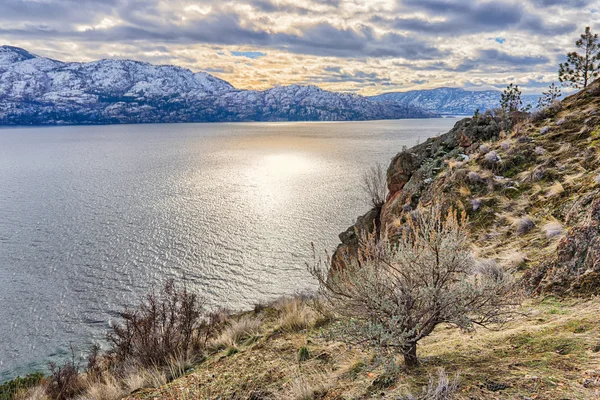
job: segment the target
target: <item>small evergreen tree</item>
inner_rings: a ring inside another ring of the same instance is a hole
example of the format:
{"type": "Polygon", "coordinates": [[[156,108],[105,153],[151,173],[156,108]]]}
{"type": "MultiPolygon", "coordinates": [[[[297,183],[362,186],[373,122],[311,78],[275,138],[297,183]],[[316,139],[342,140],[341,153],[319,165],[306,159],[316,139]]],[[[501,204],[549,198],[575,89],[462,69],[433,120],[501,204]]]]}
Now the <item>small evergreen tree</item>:
{"type": "Polygon", "coordinates": [[[566,62],[559,65],[559,79],[564,85],[579,88],[584,88],[588,86],[594,78],[598,77],[600,70],[600,44],[598,34],[592,34],[589,25],[584,32],[576,42],[576,47],[583,50],[583,55],[576,52],[568,53],[566,62]]]}
{"type": "Polygon", "coordinates": [[[542,93],[542,97],[538,98],[538,104],[537,109],[541,110],[545,109],[553,104],[557,100],[562,96],[561,89],[553,83],[549,86],[548,91],[542,93]]]}
{"type": "Polygon", "coordinates": [[[518,86],[511,83],[507,87],[503,92],[501,96],[501,106],[503,111],[510,114],[522,112],[527,112],[531,106],[524,106],[521,96],[522,96],[522,93],[518,86]]]}

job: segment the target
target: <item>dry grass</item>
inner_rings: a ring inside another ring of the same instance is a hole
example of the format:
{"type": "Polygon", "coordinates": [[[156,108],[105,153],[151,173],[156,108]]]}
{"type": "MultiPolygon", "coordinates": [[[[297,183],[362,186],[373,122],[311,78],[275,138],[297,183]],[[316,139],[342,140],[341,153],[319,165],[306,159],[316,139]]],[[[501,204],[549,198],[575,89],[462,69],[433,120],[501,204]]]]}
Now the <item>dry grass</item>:
{"type": "Polygon", "coordinates": [[[15,400],[50,400],[46,393],[46,386],[37,386],[15,396],[15,400]]]}
{"type": "Polygon", "coordinates": [[[298,332],[310,329],[314,326],[317,320],[316,312],[310,307],[306,300],[300,297],[293,297],[280,300],[275,306],[280,312],[279,325],[282,330],[288,332],[298,332]]]}
{"type": "Polygon", "coordinates": [[[333,373],[318,370],[300,371],[300,369],[292,381],[287,384],[285,391],[284,398],[291,400],[311,400],[317,398],[322,398],[335,384],[335,379],[332,374],[333,373]]]}
{"type": "Polygon", "coordinates": [[[560,182],[556,182],[549,188],[547,192],[546,197],[549,198],[555,197],[561,195],[565,191],[564,187],[560,182]]]}
{"type": "MultiPolygon", "coordinates": [[[[266,335],[259,341],[240,348],[238,353],[230,356],[215,354],[189,374],[159,389],[149,389],[138,392],[130,399],[247,399],[254,398],[277,399],[317,398],[326,393],[325,399],[360,398],[373,398],[398,399],[412,392],[417,399],[424,386],[428,390],[446,386],[445,381],[438,385],[440,379],[428,380],[429,376],[437,377],[439,368],[444,368],[451,377],[460,370],[460,386],[456,395],[456,399],[513,399],[534,398],[538,400],[575,399],[593,399],[597,389],[593,387],[594,371],[600,371],[600,360],[596,352],[600,347],[600,299],[559,301],[549,298],[542,301],[529,301],[521,310],[525,315],[510,321],[503,330],[462,333],[453,328],[441,326],[432,335],[424,340],[419,353],[423,365],[409,375],[401,373],[395,384],[388,388],[374,389],[373,383],[387,372],[370,348],[352,348],[328,339],[330,325],[311,331],[308,336],[294,332],[266,335]],[[298,348],[308,344],[313,358],[299,365],[297,361],[298,348]],[[498,387],[506,387],[494,393],[498,387]]],[[[278,329],[277,319],[275,315],[273,321],[264,321],[264,329],[278,329]]],[[[448,385],[452,386],[453,379],[448,379],[448,385]]]]}
{"type": "Polygon", "coordinates": [[[99,380],[94,380],[86,383],[86,389],[84,393],[81,397],[82,399],[91,400],[118,400],[129,393],[122,385],[122,381],[110,375],[108,375],[99,380]]]}
{"type": "Polygon", "coordinates": [[[545,224],[542,228],[545,234],[548,239],[556,238],[564,234],[565,228],[559,221],[555,220],[545,224]]]}
{"type": "Polygon", "coordinates": [[[217,338],[213,339],[209,342],[208,347],[214,350],[220,350],[226,348],[236,348],[240,342],[260,334],[262,324],[260,319],[251,315],[242,315],[238,320],[231,319],[229,323],[217,338]]]}
{"type": "Polygon", "coordinates": [[[134,370],[127,374],[123,380],[125,388],[127,393],[131,393],[144,388],[157,388],[167,383],[167,376],[165,372],[155,368],[151,368],[149,369],[142,369],[134,370]]]}

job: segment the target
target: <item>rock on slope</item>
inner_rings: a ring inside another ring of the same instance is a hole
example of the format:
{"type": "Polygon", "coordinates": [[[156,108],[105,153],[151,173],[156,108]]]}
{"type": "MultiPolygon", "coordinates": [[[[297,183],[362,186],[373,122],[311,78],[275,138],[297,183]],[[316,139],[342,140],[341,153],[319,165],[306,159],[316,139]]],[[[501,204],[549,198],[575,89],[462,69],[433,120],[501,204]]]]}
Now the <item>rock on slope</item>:
{"type": "MultiPolygon", "coordinates": [[[[482,91],[469,91],[458,88],[438,88],[430,90],[422,90],[403,92],[391,92],[371,97],[374,101],[395,103],[401,105],[408,105],[418,107],[428,111],[444,115],[473,115],[477,108],[482,112],[500,107],[501,92],[492,90],[482,91]]],[[[534,95],[525,95],[522,97],[525,104],[529,104],[535,106],[538,96],[534,95]]]]}
{"type": "Polygon", "coordinates": [[[155,66],[147,63],[125,60],[104,60],[87,63],[67,63],[36,56],[22,49],[2,45],[0,49],[0,124],[80,124],[239,121],[322,120],[363,120],[432,117],[432,114],[408,105],[382,104],[357,95],[328,92],[313,86],[301,86],[277,87],[263,92],[238,90],[226,82],[204,72],[194,73],[189,70],[173,66],[155,66]]]}
{"type": "Polygon", "coordinates": [[[360,219],[358,224],[340,236],[343,242],[334,258],[337,264],[344,262],[343,255],[354,251],[356,244],[355,231],[381,224],[393,236],[401,225],[403,214],[412,210],[419,204],[427,205],[434,201],[452,204],[468,213],[472,229],[472,238],[480,256],[493,258],[521,277],[528,288],[537,293],[575,293],[600,294],[600,80],[559,104],[519,123],[510,131],[505,130],[506,121],[489,113],[476,118],[459,121],[451,131],[399,154],[393,159],[388,171],[389,196],[380,213],[371,213],[360,219]]]}

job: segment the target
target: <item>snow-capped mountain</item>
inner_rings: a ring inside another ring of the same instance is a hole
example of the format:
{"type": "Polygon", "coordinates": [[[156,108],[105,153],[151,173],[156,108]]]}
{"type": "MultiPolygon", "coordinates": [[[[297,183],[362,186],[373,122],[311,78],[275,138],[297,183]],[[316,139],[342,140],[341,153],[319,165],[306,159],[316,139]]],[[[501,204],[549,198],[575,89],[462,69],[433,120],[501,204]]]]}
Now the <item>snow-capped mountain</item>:
{"type": "MultiPolygon", "coordinates": [[[[370,97],[373,101],[394,103],[400,105],[411,106],[421,108],[427,111],[443,115],[472,115],[477,108],[482,112],[486,110],[494,109],[500,107],[501,92],[492,90],[482,91],[469,91],[458,88],[439,88],[437,89],[387,93],[376,96],[370,97]]],[[[539,96],[531,95],[522,96],[524,104],[535,105],[539,96]]]]}
{"type": "Polygon", "coordinates": [[[428,117],[433,115],[412,106],[377,102],[358,95],[328,92],[313,86],[296,86],[278,87],[265,91],[238,90],[228,83],[204,72],[194,73],[190,70],[174,66],[156,66],[148,63],[126,60],[104,60],[87,63],[68,63],[37,56],[19,48],[2,45],[0,49],[0,124],[86,124],[229,121],[336,120],[366,120],[428,117]]]}

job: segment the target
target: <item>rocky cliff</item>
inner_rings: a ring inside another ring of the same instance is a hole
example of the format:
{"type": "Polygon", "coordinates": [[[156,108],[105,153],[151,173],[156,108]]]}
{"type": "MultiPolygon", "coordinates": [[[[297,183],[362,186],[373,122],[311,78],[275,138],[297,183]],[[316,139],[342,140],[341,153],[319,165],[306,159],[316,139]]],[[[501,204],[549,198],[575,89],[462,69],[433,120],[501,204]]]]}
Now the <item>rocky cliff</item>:
{"type": "Polygon", "coordinates": [[[585,294],[600,294],[600,80],[588,88],[541,112],[536,113],[516,123],[490,113],[459,121],[451,131],[398,154],[391,162],[387,175],[389,195],[381,210],[372,210],[339,238],[343,240],[333,260],[337,267],[343,267],[344,255],[354,253],[358,241],[357,233],[377,225],[394,235],[402,225],[403,215],[422,203],[441,202],[465,211],[470,219],[473,242],[478,255],[494,259],[521,278],[528,289],[536,293],[585,294]]]}

